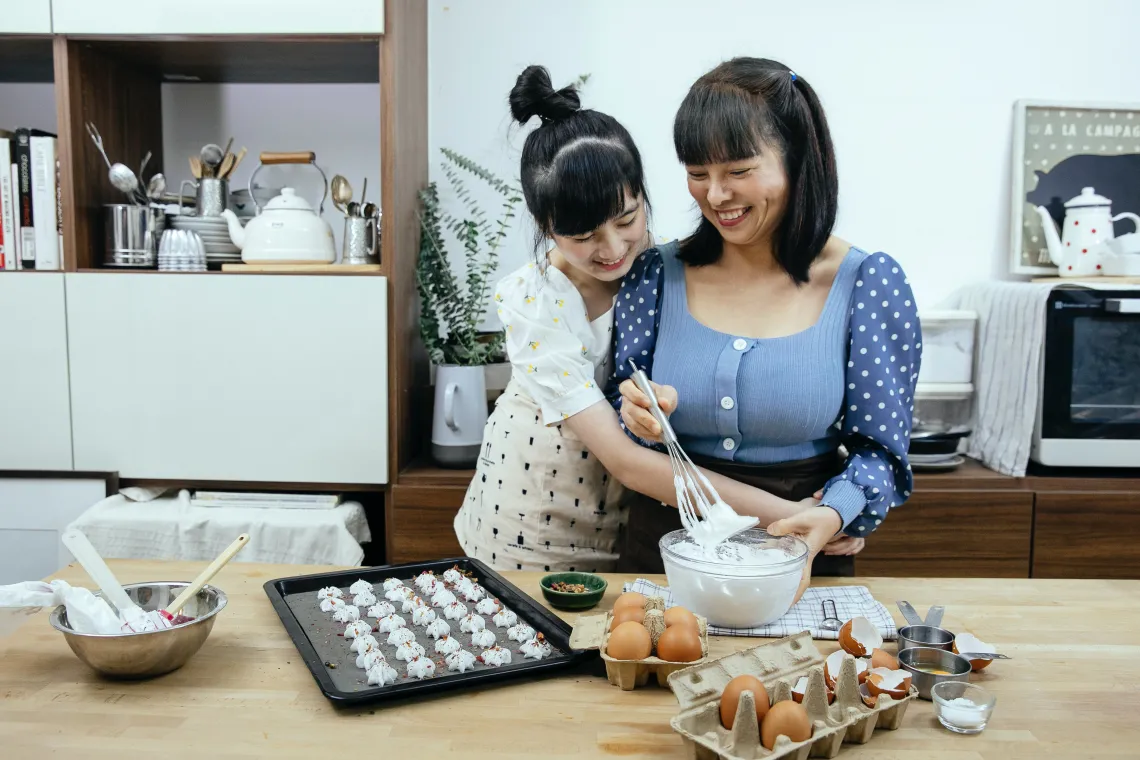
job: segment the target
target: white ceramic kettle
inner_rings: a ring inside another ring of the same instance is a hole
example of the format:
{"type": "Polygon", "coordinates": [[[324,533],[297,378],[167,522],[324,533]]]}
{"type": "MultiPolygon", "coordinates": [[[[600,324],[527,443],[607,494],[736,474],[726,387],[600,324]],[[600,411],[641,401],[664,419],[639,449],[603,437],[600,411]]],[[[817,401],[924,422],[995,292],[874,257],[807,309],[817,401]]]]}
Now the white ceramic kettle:
{"type": "Polygon", "coordinates": [[[1109,245],[1114,238],[1113,222],[1125,218],[1130,219],[1140,232],[1140,216],[1127,211],[1113,217],[1111,210],[1111,200],[1096,194],[1093,187],[1084,187],[1079,196],[1071,199],[1064,204],[1066,211],[1060,235],[1051,215],[1043,205],[1034,207],[1041,218],[1051,261],[1057,266],[1061,276],[1066,277],[1098,275],[1102,273],[1102,257],[1111,252],[1109,245]]]}
{"type": "Polygon", "coordinates": [[[305,199],[297,195],[293,188],[285,187],[279,195],[268,202],[263,210],[243,227],[237,216],[229,208],[223,211],[231,240],[242,251],[242,260],[247,263],[333,263],[336,257],[333,233],[327,221],[320,217],[305,199]]]}

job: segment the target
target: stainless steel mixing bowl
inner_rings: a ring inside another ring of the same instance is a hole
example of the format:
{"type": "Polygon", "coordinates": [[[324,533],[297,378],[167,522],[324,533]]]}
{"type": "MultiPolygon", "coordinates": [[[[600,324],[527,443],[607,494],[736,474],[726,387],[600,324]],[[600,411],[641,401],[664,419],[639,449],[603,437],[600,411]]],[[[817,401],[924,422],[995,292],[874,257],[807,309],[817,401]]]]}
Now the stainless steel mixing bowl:
{"type": "MultiPolygon", "coordinates": [[[[227,605],[227,597],[220,589],[207,585],[184,606],[180,614],[195,618],[190,622],[154,632],[117,634],[93,634],[76,632],[68,624],[65,606],[55,607],[49,618],[52,626],[63,634],[67,643],[80,660],[101,674],[115,678],[146,678],[166,674],[181,667],[198,651],[212,630],[216,616],[227,605]]],[[[189,582],[151,582],[123,586],[129,597],[145,611],[160,610],[169,605],[189,582]]]]}

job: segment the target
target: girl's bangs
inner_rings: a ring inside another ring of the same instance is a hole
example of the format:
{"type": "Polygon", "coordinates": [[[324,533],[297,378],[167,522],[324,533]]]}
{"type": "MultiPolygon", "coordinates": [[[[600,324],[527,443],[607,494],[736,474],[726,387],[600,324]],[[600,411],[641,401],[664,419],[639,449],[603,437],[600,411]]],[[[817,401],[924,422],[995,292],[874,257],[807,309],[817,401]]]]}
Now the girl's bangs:
{"type": "Polygon", "coordinates": [[[626,211],[627,194],[635,198],[643,196],[643,177],[638,165],[621,145],[587,140],[565,152],[556,162],[545,192],[551,228],[554,233],[563,236],[581,235],[592,231],[626,211]]]}
{"type": "Polygon", "coordinates": [[[734,88],[706,86],[695,87],[685,98],[676,115],[674,127],[674,142],[678,159],[683,165],[694,166],[725,163],[749,159],[759,154],[763,143],[764,106],[748,99],[744,93],[734,88]]]}

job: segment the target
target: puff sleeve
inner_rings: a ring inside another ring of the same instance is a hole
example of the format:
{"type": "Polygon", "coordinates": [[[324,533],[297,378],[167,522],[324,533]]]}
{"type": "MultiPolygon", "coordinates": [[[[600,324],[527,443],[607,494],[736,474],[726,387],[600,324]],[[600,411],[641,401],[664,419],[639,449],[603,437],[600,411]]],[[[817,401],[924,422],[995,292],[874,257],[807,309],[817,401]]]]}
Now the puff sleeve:
{"type": "Polygon", "coordinates": [[[595,366],[583,338],[589,334],[589,323],[582,300],[573,288],[560,288],[546,278],[538,267],[531,265],[501,280],[495,290],[496,311],[505,331],[505,347],[512,366],[512,376],[540,407],[544,425],[561,422],[605,398],[602,389],[595,380],[595,366]]]}
{"type": "Polygon", "coordinates": [[[849,536],[867,536],[886,518],[889,510],[904,503],[909,497],[914,483],[908,456],[915,393],[921,358],[921,328],[914,296],[901,266],[888,255],[876,252],[863,260],[852,296],[844,410],[838,425],[848,456],[843,471],[826,483],[822,502],[838,511],[849,536]]]}
{"type": "Polygon", "coordinates": [[[606,385],[606,396],[615,410],[620,412],[621,402],[619,385],[632,375],[630,359],[652,379],[653,356],[659,327],[663,272],[663,263],[659,249],[652,248],[641,254],[624,277],[615,301],[615,329],[617,333],[613,342],[614,360],[613,373],[606,385]]]}

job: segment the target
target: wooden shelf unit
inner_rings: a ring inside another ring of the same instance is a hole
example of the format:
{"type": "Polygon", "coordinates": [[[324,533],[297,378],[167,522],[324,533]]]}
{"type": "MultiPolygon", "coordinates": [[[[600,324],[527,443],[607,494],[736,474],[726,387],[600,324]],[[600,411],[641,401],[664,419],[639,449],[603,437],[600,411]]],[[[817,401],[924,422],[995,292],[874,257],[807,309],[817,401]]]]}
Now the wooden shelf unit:
{"type": "MultiPolygon", "coordinates": [[[[122,202],[122,195],[110,186],[105,165],[84,127],[89,120],[98,126],[110,156],[140,156],[151,150],[150,170],[159,171],[164,166],[161,85],[166,82],[330,84],[334,83],[376,83],[380,89],[380,201],[385,221],[380,272],[359,272],[357,276],[388,278],[388,332],[389,484],[376,486],[386,495],[398,472],[414,458],[420,441],[416,412],[427,398],[428,362],[418,338],[418,301],[414,276],[419,237],[418,194],[428,183],[428,113],[427,6],[422,0],[385,0],[383,35],[265,36],[136,36],[0,35],[0,82],[54,82],[63,216],[62,270],[67,273],[136,274],[155,270],[102,268],[102,204],[122,202]]],[[[244,484],[251,487],[312,490],[315,484],[244,484]]],[[[322,487],[359,491],[361,487],[318,484],[322,487]]]]}

